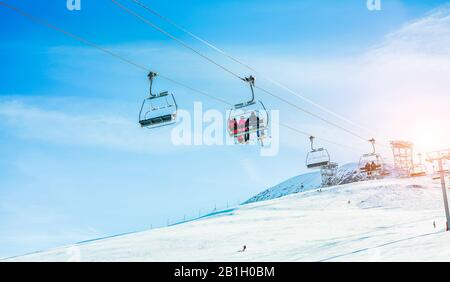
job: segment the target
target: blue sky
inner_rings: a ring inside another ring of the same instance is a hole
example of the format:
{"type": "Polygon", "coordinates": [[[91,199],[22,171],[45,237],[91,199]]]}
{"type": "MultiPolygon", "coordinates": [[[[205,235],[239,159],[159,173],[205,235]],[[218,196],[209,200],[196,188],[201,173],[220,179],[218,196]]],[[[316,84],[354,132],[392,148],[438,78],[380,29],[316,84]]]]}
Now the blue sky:
{"type": "MultiPolygon", "coordinates": [[[[147,91],[146,73],[0,7],[0,58],[3,66],[0,71],[0,258],[83,240],[164,225],[169,218],[171,222],[219,207],[232,205],[288,178],[306,172],[304,161],[308,146],[306,137],[282,129],[280,153],[276,157],[260,158],[257,148],[235,147],[176,147],[170,144],[170,128],[149,131],[138,128],[136,120],[140,104],[147,91]]],[[[365,0],[315,1],[273,1],[259,0],[237,1],[148,1],[143,2],[191,31],[226,50],[313,100],[363,125],[392,138],[419,138],[423,135],[434,136],[432,145],[429,139],[420,140],[423,149],[448,144],[449,135],[432,130],[449,121],[434,112],[447,111],[448,99],[449,50],[445,41],[449,32],[449,14],[444,1],[406,1],[382,0],[382,11],[368,12],[365,0]]],[[[119,9],[108,0],[94,1],[82,0],[82,11],[67,11],[65,0],[51,1],[5,1],[175,79],[232,102],[238,102],[249,91],[240,82],[119,9]]],[[[355,147],[354,152],[324,142],[336,161],[343,163],[354,161],[368,148],[363,142],[296,111],[270,97],[260,95],[269,108],[279,110],[282,121],[298,128],[355,147]]],[[[157,89],[171,89],[183,109],[191,110],[194,101],[202,101],[204,108],[225,111],[224,106],[166,81],[157,80],[157,89]]],[[[245,76],[250,73],[140,10],[138,10],[165,28],[215,59],[245,76]]],[[[256,80],[259,84],[322,115],[327,115],[264,81],[256,80]]]]}

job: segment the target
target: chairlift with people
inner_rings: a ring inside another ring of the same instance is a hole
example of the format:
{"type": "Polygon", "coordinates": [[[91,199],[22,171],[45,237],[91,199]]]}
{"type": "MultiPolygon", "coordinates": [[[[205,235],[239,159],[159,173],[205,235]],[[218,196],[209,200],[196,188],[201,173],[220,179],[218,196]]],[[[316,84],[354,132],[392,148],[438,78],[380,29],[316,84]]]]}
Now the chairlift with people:
{"type": "Polygon", "coordinates": [[[234,105],[232,109],[229,111],[228,124],[227,128],[229,136],[235,139],[236,143],[243,144],[248,144],[252,136],[256,134],[256,138],[262,143],[267,133],[270,124],[269,115],[263,102],[259,100],[255,102],[255,92],[254,94],[255,79],[252,75],[244,79],[244,80],[249,83],[251,91],[251,100],[234,105]]]}
{"type": "Polygon", "coordinates": [[[330,157],[329,153],[326,149],[322,148],[315,148],[314,143],[315,136],[310,136],[311,151],[307,153],[306,161],[306,165],[308,169],[312,169],[319,168],[330,165],[330,157]]]}
{"type": "Polygon", "coordinates": [[[151,129],[164,126],[170,125],[176,122],[177,118],[178,107],[175,98],[173,94],[169,94],[169,92],[165,91],[158,94],[153,94],[152,91],[153,81],[157,74],[153,72],[149,72],[148,76],[150,83],[150,94],[148,98],[144,99],[141,108],[139,115],[139,123],[141,127],[151,129]]]}
{"type": "Polygon", "coordinates": [[[371,138],[373,139],[368,140],[371,144],[373,149],[371,153],[364,154],[364,155],[360,157],[359,164],[358,166],[360,171],[370,175],[374,174],[383,175],[387,174],[388,173],[384,171],[384,162],[382,156],[376,152],[375,141],[376,143],[375,139],[371,138]]]}

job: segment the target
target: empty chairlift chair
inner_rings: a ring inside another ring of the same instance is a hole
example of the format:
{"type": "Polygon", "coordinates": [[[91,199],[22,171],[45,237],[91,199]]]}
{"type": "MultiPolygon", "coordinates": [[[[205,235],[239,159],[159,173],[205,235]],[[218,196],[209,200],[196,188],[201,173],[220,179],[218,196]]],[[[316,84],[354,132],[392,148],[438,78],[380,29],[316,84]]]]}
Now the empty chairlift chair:
{"type": "Polygon", "coordinates": [[[418,154],[418,158],[419,158],[418,162],[414,163],[410,173],[411,178],[412,177],[418,177],[425,176],[428,174],[428,170],[425,164],[423,163],[421,154],[418,154]]]}
{"type": "Polygon", "coordinates": [[[148,76],[150,83],[150,93],[149,97],[144,100],[142,104],[139,116],[139,122],[141,127],[150,129],[158,127],[166,126],[172,124],[176,122],[177,118],[178,107],[175,99],[173,95],[166,91],[156,94],[152,93],[153,80],[157,75],[156,73],[150,72],[148,76]]]}
{"type": "Polygon", "coordinates": [[[411,173],[410,172],[411,177],[417,177],[426,176],[427,174],[427,169],[425,165],[423,164],[414,164],[412,168],[411,173]]]}
{"type": "Polygon", "coordinates": [[[326,149],[322,148],[317,148],[317,150],[314,146],[314,141],[315,137],[311,136],[310,139],[311,147],[311,151],[307,154],[306,161],[306,165],[308,169],[312,169],[321,168],[330,165],[330,157],[329,153],[326,149]]]}

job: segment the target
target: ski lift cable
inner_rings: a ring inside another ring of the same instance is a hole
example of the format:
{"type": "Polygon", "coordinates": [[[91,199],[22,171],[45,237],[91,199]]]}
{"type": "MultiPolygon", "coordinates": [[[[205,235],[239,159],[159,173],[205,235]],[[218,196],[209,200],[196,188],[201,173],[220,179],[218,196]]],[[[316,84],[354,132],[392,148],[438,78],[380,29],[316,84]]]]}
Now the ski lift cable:
{"type": "MultiPolygon", "coordinates": [[[[84,38],[74,34],[54,25],[43,19],[35,16],[26,12],[21,9],[14,6],[8,4],[0,0],[0,5],[15,12],[20,15],[36,23],[47,27],[78,41],[96,49],[109,55],[123,62],[131,65],[139,69],[148,72],[152,71],[149,68],[139,64],[124,57],[110,50],[88,40],[84,38]]],[[[172,83],[202,95],[211,99],[222,103],[228,106],[232,106],[233,104],[226,101],[213,95],[211,95],[203,91],[158,73],[158,76],[172,83]]],[[[310,136],[311,134],[300,130],[286,124],[279,124],[282,126],[301,135],[310,136]]],[[[326,142],[345,148],[355,151],[355,149],[349,146],[338,143],[321,137],[316,137],[325,142],[326,142]]]]}
{"type": "MultiPolygon", "coordinates": [[[[138,0],[130,0],[161,19],[165,21],[179,30],[187,34],[198,41],[204,44],[233,61],[255,73],[259,76],[278,86],[288,92],[307,102],[316,107],[345,121],[369,132],[373,132],[372,130],[367,128],[352,121],[318,104],[306,97],[305,97],[279,82],[269,77],[262,74],[254,68],[248,64],[243,62],[225,51],[204,39],[198,36],[186,29],[182,27],[170,19],[162,15],[149,7],[138,0]]],[[[330,143],[334,143],[327,140],[322,140],[330,143]]],[[[302,134],[308,134],[303,132],[299,132],[302,134]]],[[[295,130],[294,129],[289,127],[289,129],[295,130]]],[[[349,146],[346,147],[354,149],[349,146]]],[[[365,138],[363,142],[366,142],[365,138]]]]}
{"type": "MultiPolygon", "coordinates": [[[[0,5],[14,11],[24,17],[25,17],[38,24],[46,26],[71,38],[76,40],[89,46],[97,49],[113,57],[147,72],[152,71],[148,67],[144,66],[122,56],[112,51],[84,38],[74,34],[54,25],[43,19],[39,18],[24,11],[18,8],[3,2],[4,1],[0,1],[0,5]]],[[[177,81],[159,73],[158,72],[158,76],[174,84],[181,86],[194,92],[200,93],[203,95],[216,100],[220,102],[230,104],[227,102],[219,98],[185,84],[177,81]]]]}
{"type": "Polygon", "coordinates": [[[274,93],[257,86],[254,87],[265,93],[269,95],[274,97],[278,97],[278,99],[291,106],[297,109],[298,110],[310,115],[328,124],[346,132],[360,139],[365,140],[366,140],[366,138],[337,124],[326,119],[312,112],[302,108],[295,104],[285,99],[274,94],[274,93]]]}
{"type": "Polygon", "coordinates": [[[229,69],[218,63],[181,40],[171,34],[155,24],[145,18],[139,14],[131,10],[115,0],[111,0],[113,3],[123,10],[139,19],[170,38],[203,58],[213,64],[227,72],[232,75],[241,80],[245,79],[241,77],[229,69]]]}
{"type": "Polygon", "coordinates": [[[369,133],[374,131],[351,120],[323,106],[304,96],[293,90],[287,86],[269,76],[267,76],[258,71],[253,67],[218,47],[206,40],[198,36],[181,26],[176,23],[170,19],[162,15],[138,0],[130,0],[140,6],[144,9],[171,25],[177,29],[185,33],[191,37],[202,43],[236,63],[244,67],[253,72],[264,79],[274,84],[295,96],[319,109],[336,117],[348,123],[358,127],[368,132],[369,133]]]}
{"type": "Polygon", "coordinates": [[[0,5],[14,11],[22,16],[23,16],[38,24],[46,26],[54,30],[85,44],[100,50],[103,52],[108,54],[124,62],[132,65],[142,70],[149,71],[148,67],[143,66],[121,56],[101,46],[87,40],[81,37],[67,31],[52,24],[47,21],[30,14],[18,8],[8,4],[0,0],[0,5]]]}
{"type": "MultiPolygon", "coordinates": [[[[361,153],[353,147],[351,146],[342,144],[325,138],[319,137],[314,135],[314,138],[321,140],[327,143],[341,147],[349,150],[354,152],[361,153]]],[[[313,136],[313,134],[303,131],[297,129],[289,125],[285,124],[279,124],[282,126],[290,130],[298,133],[305,136],[313,136]]]]}
{"type": "MultiPolygon", "coordinates": [[[[111,0],[111,2],[126,12],[134,16],[143,22],[174,40],[179,43],[183,46],[194,52],[203,58],[224,70],[239,79],[245,81],[245,79],[241,77],[237,74],[208,57],[186,43],[166,31],[152,22],[121,4],[116,0],[111,0]]],[[[346,132],[353,136],[363,140],[367,140],[368,139],[356,133],[324,118],[320,116],[302,108],[295,104],[273,93],[260,87],[255,87],[260,90],[283,102],[288,104],[296,109],[308,114],[325,122],[328,124],[346,132]]]]}

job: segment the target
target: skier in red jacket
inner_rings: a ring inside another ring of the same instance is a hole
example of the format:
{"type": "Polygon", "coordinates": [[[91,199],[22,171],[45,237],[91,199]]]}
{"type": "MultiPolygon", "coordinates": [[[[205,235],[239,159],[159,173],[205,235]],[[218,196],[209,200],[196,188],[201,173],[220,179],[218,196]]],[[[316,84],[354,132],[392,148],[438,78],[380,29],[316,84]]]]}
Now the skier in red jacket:
{"type": "Polygon", "coordinates": [[[238,132],[239,134],[237,138],[239,143],[244,143],[245,141],[244,137],[246,129],[246,121],[244,117],[245,116],[241,116],[239,121],[238,124],[238,132]]]}

